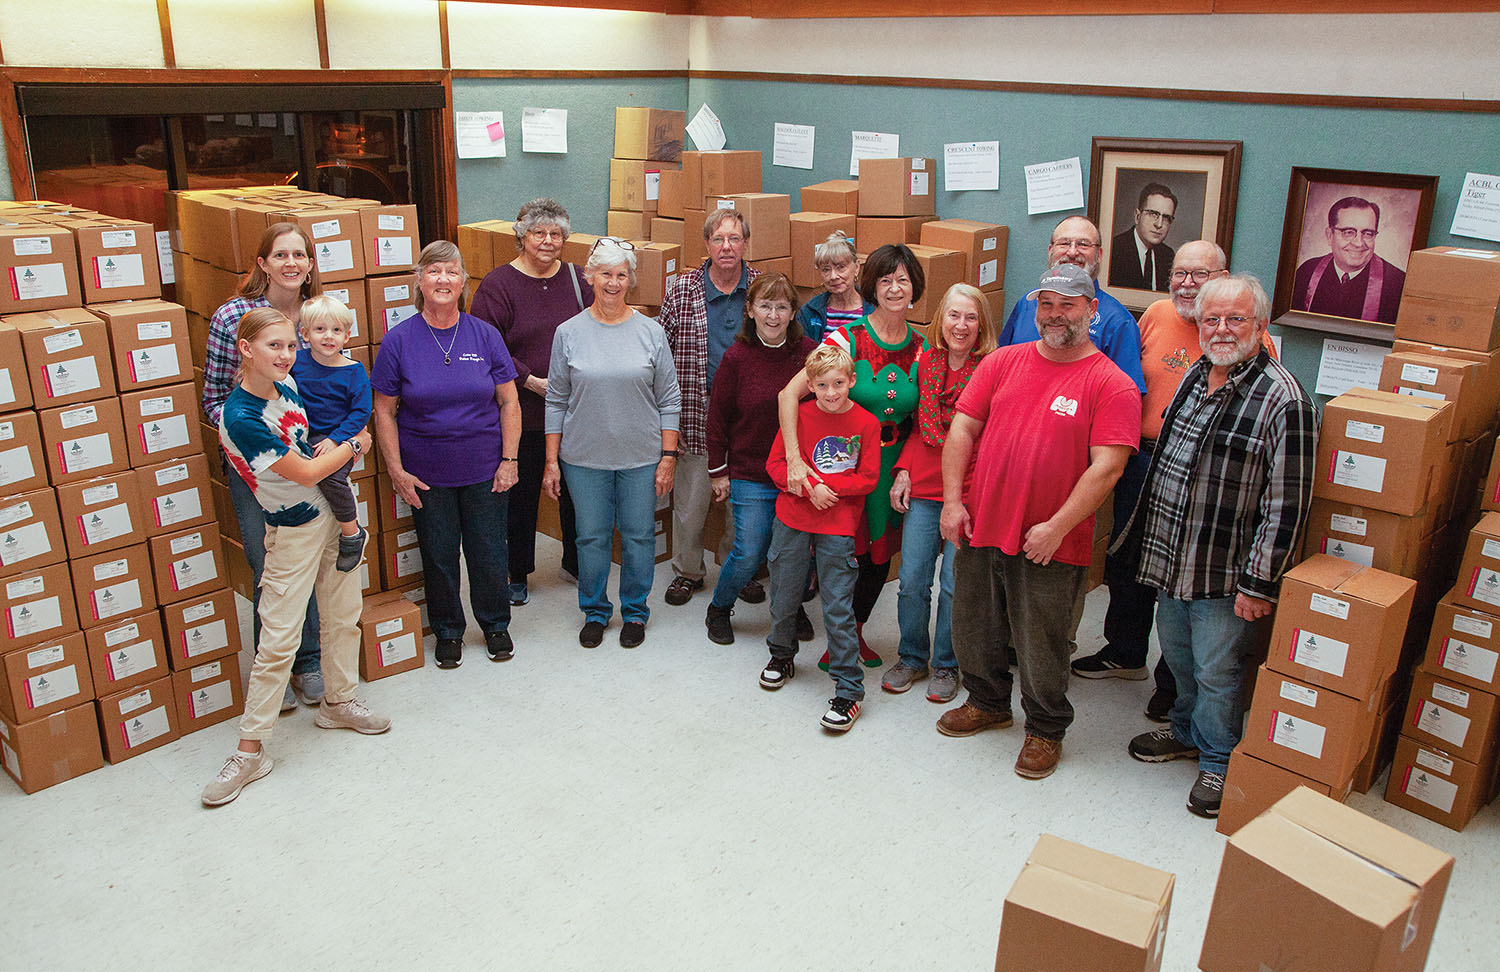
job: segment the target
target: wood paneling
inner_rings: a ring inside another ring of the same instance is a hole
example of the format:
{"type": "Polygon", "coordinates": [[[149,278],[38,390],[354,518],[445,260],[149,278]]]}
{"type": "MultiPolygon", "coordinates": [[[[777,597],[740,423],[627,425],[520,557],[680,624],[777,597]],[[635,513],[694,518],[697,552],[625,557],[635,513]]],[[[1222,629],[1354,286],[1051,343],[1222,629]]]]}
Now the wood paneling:
{"type": "Polygon", "coordinates": [[[13,83],[4,71],[0,71],[0,131],[3,137],[14,199],[21,200],[34,198],[35,194],[28,163],[28,155],[17,101],[13,83]]]}

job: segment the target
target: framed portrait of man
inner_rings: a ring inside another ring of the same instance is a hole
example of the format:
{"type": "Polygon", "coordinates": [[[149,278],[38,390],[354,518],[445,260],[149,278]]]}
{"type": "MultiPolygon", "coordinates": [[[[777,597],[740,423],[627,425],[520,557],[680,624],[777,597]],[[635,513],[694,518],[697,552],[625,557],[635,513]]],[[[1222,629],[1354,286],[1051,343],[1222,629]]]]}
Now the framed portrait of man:
{"type": "Polygon", "coordinates": [[[1089,216],[1099,225],[1103,249],[1100,259],[1099,283],[1130,309],[1142,310],[1167,293],[1176,248],[1195,239],[1209,239],[1229,251],[1234,222],[1242,142],[1094,137],[1090,171],[1089,216]]]}
{"type": "Polygon", "coordinates": [[[1294,167],[1291,175],[1272,313],[1279,322],[1359,333],[1328,319],[1393,327],[1404,286],[1406,266],[1412,251],[1426,246],[1436,192],[1437,176],[1365,172],[1294,167]]]}

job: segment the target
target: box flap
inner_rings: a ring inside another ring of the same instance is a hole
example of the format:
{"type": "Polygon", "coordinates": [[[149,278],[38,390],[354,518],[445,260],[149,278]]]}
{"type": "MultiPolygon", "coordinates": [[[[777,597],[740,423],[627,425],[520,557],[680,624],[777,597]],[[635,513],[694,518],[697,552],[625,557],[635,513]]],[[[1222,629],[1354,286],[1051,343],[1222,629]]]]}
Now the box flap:
{"type": "Polygon", "coordinates": [[[1365,569],[1357,563],[1328,555],[1319,553],[1315,554],[1293,567],[1283,575],[1283,579],[1295,581],[1330,590],[1335,590],[1347,580],[1365,569]]]}
{"type": "Polygon", "coordinates": [[[1362,568],[1337,587],[1338,593],[1383,606],[1393,605],[1415,590],[1416,582],[1412,579],[1374,568],[1362,568]]]}
{"type": "Polygon", "coordinates": [[[1045,914],[1057,920],[1122,943],[1145,950],[1153,945],[1160,909],[1156,904],[1135,896],[1120,893],[1076,875],[1029,861],[1006,896],[1007,903],[1045,914]]]}
{"type": "Polygon", "coordinates": [[[1076,876],[1081,880],[1100,885],[1112,891],[1160,904],[1167,900],[1176,879],[1173,874],[1048,834],[1042,834],[1028,858],[1028,863],[1035,863],[1076,876]]]}
{"type": "Polygon", "coordinates": [[[1478,523],[1471,532],[1494,536],[1500,536],[1500,512],[1491,511],[1484,514],[1478,523]]]}
{"type": "Polygon", "coordinates": [[[1446,409],[1451,412],[1453,406],[1451,402],[1417,398],[1373,389],[1353,388],[1329,402],[1325,408],[1335,406],[1352,410],[1387,415],[1392,418],[1413,419],[1420,421],[1432,421],[1436,415],[1446,409]]]}
{"type": "Polygon", "coordinates": [[[1410,883],[1423,885],[1453,863],[1451,856],[1338,802],[1299,787],[1268,810],[1320,836],[1348,852],[1410,883]]]}

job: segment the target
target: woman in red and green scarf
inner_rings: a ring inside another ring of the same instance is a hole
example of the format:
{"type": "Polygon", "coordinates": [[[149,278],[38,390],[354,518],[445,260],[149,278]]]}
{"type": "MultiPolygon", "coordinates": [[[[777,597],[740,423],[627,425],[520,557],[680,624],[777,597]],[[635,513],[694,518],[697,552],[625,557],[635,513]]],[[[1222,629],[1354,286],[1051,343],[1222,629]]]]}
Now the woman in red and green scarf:
{"type": "Polygon", "coordinates": [[[943,494],[941,463],[943,446],[960,396],[981,358],[996,348],[996,337],[987,302],[975,287],[960,283],[951,287],[940,302],[930,334],[930,347],[919,356],[916,425],[897,461],[894,482],[888,495],[891,507],[904,514],[897,612],[901,636],[898,663],[887,671],[881,687],[892,694],[906,692],[914,682],[931,675],[926,698],[942,704],[953,700],[958,688],[958,669],[951,642],[950,628],[955,546],[940,537],[939,524],[943,494]],[[939,553],[942,557],[935,637],[929,639],[932,582],[939,553]]]}

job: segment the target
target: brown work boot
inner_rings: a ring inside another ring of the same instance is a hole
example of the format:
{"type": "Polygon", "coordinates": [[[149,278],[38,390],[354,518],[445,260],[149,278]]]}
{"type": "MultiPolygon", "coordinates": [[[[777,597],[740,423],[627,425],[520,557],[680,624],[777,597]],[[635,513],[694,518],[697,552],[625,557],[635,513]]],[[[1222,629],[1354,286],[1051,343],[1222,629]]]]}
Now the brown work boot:
{"type": "Polygon", "coordinates": [[[1017,775],[1030,779],[1041,779],[1053,774],[1061,755],[1061,740],[1051,740],[1028,734],[1015,764],[1015,771],[1017,775]]]}
{"type": "Polygon", "coordinates": [[[939,733],[952,737],[967,737],[988,729],[1008,728],[1013,722],[1012,714],[1008,711],[1002,712],[991,712],[980,708],[967,699],[961,706],[943,714],[936,723],[939,733]]]}

